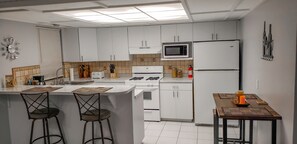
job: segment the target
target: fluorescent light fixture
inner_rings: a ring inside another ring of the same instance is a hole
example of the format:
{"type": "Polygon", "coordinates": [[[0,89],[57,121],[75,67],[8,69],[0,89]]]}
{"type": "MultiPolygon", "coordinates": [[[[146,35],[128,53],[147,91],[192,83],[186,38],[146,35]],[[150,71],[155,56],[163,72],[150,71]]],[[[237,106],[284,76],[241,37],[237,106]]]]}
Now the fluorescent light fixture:
{"type": "Polygon", "coordinates": [[[120,14],[135,13],[140,13],[142,12],[133,7],[122,7],[120,8],[116,8],[100,9],[94,9],[94,11],[99,12],[103,14],[110,15],[120,14]]]}
{"type": "Polygon", "coordinates": [[[74,18],[81,19],[87,21],[102,23],[122,23],[123,21],[107,16],[103,15],[99,15],[97,16],[86,16],[76,17],[74,18]]]}
{"type": "Polygon", "coordinates": [[[152,12],[146,13],[149,15],[154,18],[158,20],[169,20],[174,19],[179,20],[184,19],[188,19],[188,17],[185,11],[183,10],[178,10],[174,11],[168,11],[156,12],[152,12]]]}
{"type": "Polygon", "coordinates": [[[130,23],[137,22],[145,22],[164,21],[185,20],[189,19],[181,3],[173,3],[169,4],[151,5],[129,7],[125,7],[111,8],[101,9],[79,10],[63,11],[53,12],[53,13],[64,16],[85,21],[100,23],[121,23],[126,22],[130,23]]]}
{"type": "Polygon", "coordinates": [[[109,15],[118,19],[120,19],[124,21],[130,22],[135,21],[139,21],[137,22],[142,21],[142,22],[149,21],[155,21],[154,19],[145,14],[140,12],[141,13],[135,13],[123,14],[111,15],[109,15]]]}
{"type": "Polygon", "coordinates": [[[70,17],[86,16],[98,15],[102,15],[98,13],[90,10],[77,10],[75,11],[67,11],[53,12],[56,14],[65,16],[70,17]]]}
{"type": "Polygon", "coordinates": [[[137,8],[144,12],[154,12],[167,11],[180,10],[184,10],[184,9],[181,3],[176,3],[174,4],[165,4],[157,5],[141,6],[137,6],[137,8]]]}

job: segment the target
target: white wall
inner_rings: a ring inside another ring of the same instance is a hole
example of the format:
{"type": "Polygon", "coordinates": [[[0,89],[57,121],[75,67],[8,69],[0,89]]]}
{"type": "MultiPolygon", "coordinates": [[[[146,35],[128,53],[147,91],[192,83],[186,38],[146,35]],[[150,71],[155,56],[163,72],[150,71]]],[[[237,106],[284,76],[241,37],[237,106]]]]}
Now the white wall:
{"type": "MultiPolygon", "coordinates": [[[[283,119],[282,121],[278,121],[278,144],[293,144],[293,132],[294,110],[294,99],[295,77],[296,53],[296,42],[297,0],[268,0],[246,16],[242,21],[243,53],[243,89],[247,92],[251,92],[256,93],[270,104],[276,111],[282,115],[283,119]],[[272,31],[274,43],[274,61],[267,61],[260,59],[262,55],[262,44],[263,24],[265,20],[268,24],[272,24],[272,31]],[[256,81],[259,80],[259,89],[256,89],[256,81]]],[[[256,137],[255,140],[257,144],[267,144],[271,143],[271,124],[267,122],[259,122],[256,128],[257,132],[255,133],[256,137]]]]}
{"type": "Polygon", "coordinates": [[[12,74],[11,68],[15,67],[26,66],[35,65],[39,65],[40,63],[40,54],[39,41],[37,28],[32,24],[2,20],[0,18],[0,41],[2,42],[4,37],[11,36],[15,38],[15,40],[19,42],[20,54],[18,59],[11,61],[0,55],[0,79],[2,80],[5,75],[12,74]]]}
{"type": "MultiPolygon", "coordinates": [[[[0,20],[0,39],[1,43],[3,38],[7,36],[11,36],[15,38],[20,44],[19,49],[20,47],[20,53],[19,58],[13,61],[8,60],[4,57],[0,55],[0,77],[1,81],[4,76],[8,74],[12,74],[11,68],[16,67],[34,65],[39,65],[40,61],[40,53],[38,33],[36,28],[35,25],[4,20],[0,20]]],[[[1,96],[0,99],[0,135],[1,143],[9,144],[10,143],[10,134],[8,118],[7,105],[7,101],[5,96],[1,96]]]]}

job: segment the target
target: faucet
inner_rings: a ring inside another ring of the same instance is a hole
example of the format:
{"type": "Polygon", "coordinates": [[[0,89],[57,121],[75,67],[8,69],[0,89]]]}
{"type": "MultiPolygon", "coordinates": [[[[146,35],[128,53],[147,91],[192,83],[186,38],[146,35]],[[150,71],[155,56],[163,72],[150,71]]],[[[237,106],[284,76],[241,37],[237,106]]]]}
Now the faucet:
{"type": "Polygon", "coordinates": [[[58,76],[59,78],[58,73],[59,71],[64,69],[63,65],[62,67],[58,68],[56,71],[55,85],[58,85],[59,83],[58,78],[59,80],[58,76]]]}

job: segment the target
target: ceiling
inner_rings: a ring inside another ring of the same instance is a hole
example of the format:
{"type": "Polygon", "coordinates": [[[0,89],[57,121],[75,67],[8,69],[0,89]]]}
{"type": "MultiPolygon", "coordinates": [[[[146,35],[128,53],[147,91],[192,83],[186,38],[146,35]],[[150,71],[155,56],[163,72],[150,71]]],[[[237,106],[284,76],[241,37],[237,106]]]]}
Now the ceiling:
{"type": "Polygon", "coordinates": [[[6,5],[6,7],[0,7],[0,19],[5,19],[24,22],[32,23],[40,25],[48,25],[76,27],[105,27],[112,26],[135,25],[160,24],[167,23],[197,22],[210,21],[219,21],[241,19],[247,14],[266,0],[100,0],[94,1],[78,0],[63,0],[67,3],[60,3],[64,1],[60,0],[57,4],[40,3],[40,0],[22,0],[21,3],[16,3],[10,4],[9,0],[5,1],[4,2],[0,1],[0,4],[6,5]],[[102,10],[110,8],[134,7],[152,5],[171,4],[175,3],[181,3],[189,19],[177,20],[158,21],[143,22],[109,23],[99,23],[91,22],[64,16],[56,14],[57,12],[61,12],[77,10],[102,9],[102,10]],[[38,1],[38,3],[34,3],[34,1],[38,1]]]}

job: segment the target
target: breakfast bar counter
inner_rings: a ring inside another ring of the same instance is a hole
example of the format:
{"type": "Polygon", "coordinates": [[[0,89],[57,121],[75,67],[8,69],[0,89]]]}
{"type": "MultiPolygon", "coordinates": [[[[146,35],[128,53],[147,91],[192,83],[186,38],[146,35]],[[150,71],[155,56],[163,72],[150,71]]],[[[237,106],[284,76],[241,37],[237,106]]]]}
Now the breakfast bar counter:
{"type": "MultiPolygon", "coordinates": [[[[136,98],[135,94],[142,98],[142,91],[135,91],[135,85],[107,85],[96,83],[92,83],[87,85],[58,85],[36,86],[19,86],[12,88],[0,88],[0,95],[1,99],[7,100],[7,106],[9,126],[10,136],[11,142],[12,144],[29,143],[31,122],[28,118],[26,111],[25,105],[20,95],[21,91],[37,87],[60,87],[60,88],[49,93],[50,97],[50,103],[51,107],[55,107],[61,110],[58,116],[60,120],[61,126],[67,144],[80,144],[82,140],[84,122],[80,121],[78,107],[72,92],[73,91],[82,87],[111,87],[111,89],[101,94],[101,103],[102,108],[110,110],[112,114],[110,119],[112,127],[115,144],[140,144],[143,138],[144,134],[135,134],[134,130],[139,128],[141,123],[144,128],[143,118],[134,118],[134,115],[142,115],[135,112],[143,112],[138,110],[134,111],[134,105],[141,105],[143,101],[139,101],[133,100],[136,98]],[[134,104],[136,103],[141,103],[141,104],[134,104]]],[[[34,135],[41,135],[42,131],[42,127],[41,122],[36,122],[36,129],[34,129],[34,135]]],[[[51,118],[49,121],[50,125],[50,131],[54,133],[59,131],[56,125],[51,118]]],[[[99,136],[100,132],[97,124],[96,124],[95,135],[99,136]]],[[[108,129],[104,128],[104,132],[105,136],[109,136],[108,129]]],[[[90,136],[87,130],[87,136],[90,136]]],[[[104,125],[108,123],[103,122],[104,125]]]]}

